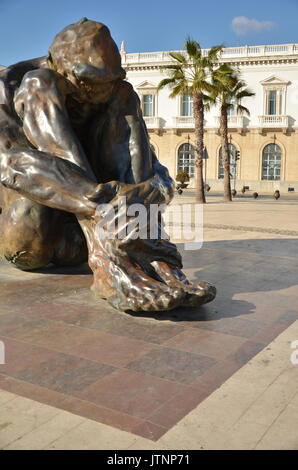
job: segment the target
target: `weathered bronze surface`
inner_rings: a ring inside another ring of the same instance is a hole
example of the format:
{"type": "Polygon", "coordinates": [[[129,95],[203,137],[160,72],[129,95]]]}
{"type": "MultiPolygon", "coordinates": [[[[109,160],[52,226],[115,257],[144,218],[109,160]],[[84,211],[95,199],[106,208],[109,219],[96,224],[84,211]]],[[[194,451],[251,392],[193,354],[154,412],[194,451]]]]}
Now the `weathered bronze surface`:
{"type": "Polygon", "coordinates": [[[121,221],[121,210],[117,209],[120,198],[126,197],[128,206],[134,203],[142,203],[150,212],[150,204],[169,203],[173,196],[173,183],[166,168],[160,164],[151,148],[138,97],[129,83],[124,80],[126,72],[122,69],[120,55],[107,27],[100,23],[84,19],[65,28],[55,37],[47,56],[19,63],[6,68],[0,74],[0,166],[2,198],[2,219],[1,248],[6,259],[22,270],[38,269],[51,263],[64,266],[77,265],[88,260],[94,275],[93,289],[100,297],[108,300],[114,307],[124,310],[164,310],[182,306],[196,306],[211,301],[215,296],[215,288],[204,281],[191,285],[182,272],[181,258],[175,245],[164,239],[135,239],[130,236],[129,225],[131,218],[127,219],[127,237],[117,237],[122,227],[120,221],[111,238],[99,237],[96,228],[104,216],[98,209],[106,202],[116,209],[114,219],[121,221]]]}

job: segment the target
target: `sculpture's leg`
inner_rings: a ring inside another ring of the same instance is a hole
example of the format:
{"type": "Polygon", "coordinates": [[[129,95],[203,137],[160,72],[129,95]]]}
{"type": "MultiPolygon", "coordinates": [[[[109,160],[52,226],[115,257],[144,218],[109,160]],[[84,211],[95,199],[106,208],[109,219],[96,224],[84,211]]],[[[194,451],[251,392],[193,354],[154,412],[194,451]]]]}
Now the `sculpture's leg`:
{"type": "MultiPolygon", "coordinates": [[[[14,190],[0,185],[1,197],[0,234],[0,254],[20,269],[27,270],[41,268],[51,262],[62,265],[77,265],[87,260],[86,241],[76,218],[71,214],[53,209],[22,196],[14,190]]],[[[17,168],[9,168],[9,158],[14,153],[16,159],[20,156],[18,152],[30,147],[19,121],[10,106],[10,102],[8,99],[7,104],[1,104],[0,109],[0,172],[2,180],[6,180],[9,187],[9,178],[16,185],[19,177],[17,168]]],[[[27,192],[30,188],[30,174],[26,182],[27,192]]],[[[34,172],[34,165],[30,167],[26,166],[29,173],[34,172]]],[[[6,95],[2,93],[0,100],[4,103],[6,95]]],[[[2,83],[1,91],[5,90],[2,83]]]]}
{"type": "Polygon", "coordinates": [[[118,255],[118,251],[119,240],[115,239],[107,240],[97,236],[96,223],[94,220],[84,220],[80,221],[87,240],[89,253],[89,264],[94,274],[92,289],[97,295],[108,300],[115,307],[122,310],[143,311],[166,310],[174,308],[181,304],[185,298],[185,293],[180,286],[170,286],[158,281],[144,272],[141,267],[132,261],[129,257],[122,253],[118,255]]]}
{"type": "Polygon", "coordinates": [[[54,253],[51,262],[58,266],[75,266],[80,265],[88,261],[88,251],[85,237],[81,228],[75,216],[69,213],[59,211],[59,215],[58,220],[55,226],[58,232],[58,236],[54,248],[54,253]]]}
{"type": "MultiPolygon", "coordinates": [[[[71,215],[60,211],[54,210],[42,205],[36,203],[15,193],[17,197],[12,202],[12,194],[9,194],[10,203],[8,211],[5,205],[1,215],[0,255],[4,257],[16,267],[23,270],[32,270],[44,267],[52,262],[57,265],[62,265],[64,266],[81,264],[87,260],[87,249],[85,239],[78,223],[75,218],[70,220],[71,215]]],[[[3,188],[5,192],[13,193],[13,191],[3,188]]]]}

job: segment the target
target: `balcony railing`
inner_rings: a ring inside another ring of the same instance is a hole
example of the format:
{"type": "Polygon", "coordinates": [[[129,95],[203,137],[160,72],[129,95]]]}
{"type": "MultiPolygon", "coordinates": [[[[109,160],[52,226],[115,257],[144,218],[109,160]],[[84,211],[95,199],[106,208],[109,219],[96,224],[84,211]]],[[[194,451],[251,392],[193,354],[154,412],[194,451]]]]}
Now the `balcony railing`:
{"type": "Polygon", "coordinates": [[[148,129],[159,129],[161,126],[161,122],[160,117],[150,116],[144,116],[144,120],[148,129]]]}
{"type": "MultiPolygon", "coordinates": [[[[259,117],[259,128],[276,128],[287,129],[289,126],[289,116],[283,115],[264,115],[259,117]]],[[[172,118],[172,124],[173,128],[187,128],[191,129],[194,128],[194,116],[176,116],[172,118]]],[[[243,129],[245,126],[244,121],[245,117],[241,115],[237,115],[233,116],[228,116],[228,129],[243,129]]],[[[160,117],[151,116],[149,117],[144,117],[144,120],[148,129],[160,129],[162,126],[160,117]]],[[[220,125],[220,117],[216,116],[214,119],[214,123],[212,126],[212,119],[209,125],[205,119],[204,122],[204,126],[207,128],[213,128],[218,129],[220,125]]]]}
{"type": "Polygon", "coordinates": [[[177,117],[173,117],[173,123],[174,127],[182,127],[190,128],[194,127],[194,117],[192,116],[179,116],[177,117]]]}
{"type": "MultiPolygon", "coordinates": [[[[231,115],[233,116],[228,116],[228,127],[231,128],[235,128],[240,129],[244,127],[244,117],[241,115],[231,115]]],[[[219,127],[220,125],[220,117],[217,116],[215,119],[215,123],[216,127],[219,127]]]]}
{"type": "MultiPolygon", "coordinates": [[[[221,58],[222,62],[228,59],[264,57],[298,55],[298,44],[283,44],[281,45],[274,45],[252,46],[236,47],[226,48],[222,51],[221,58]]],[[[159,52],[127,53],[122,53],[122,61],[123,65],[127,64],[127,65],[135,63],[151,63],[153,62],[158,63],[171,62],[172,60],[169,54],[169,51],[161,51],[159,52]]],[[[207,55],[208,49],[202,50],[203,55],[207,55]]],[[[186,51],[175,51],[185,55],[186,55],[186,51]]]]}
{"type": "Polygon", "coordinates": [[[283,115],[262,115],[264,116],[259,116],[259,121],[260,127],[267,128],[288,128],[289,126],[289,116],[283,115]]]}

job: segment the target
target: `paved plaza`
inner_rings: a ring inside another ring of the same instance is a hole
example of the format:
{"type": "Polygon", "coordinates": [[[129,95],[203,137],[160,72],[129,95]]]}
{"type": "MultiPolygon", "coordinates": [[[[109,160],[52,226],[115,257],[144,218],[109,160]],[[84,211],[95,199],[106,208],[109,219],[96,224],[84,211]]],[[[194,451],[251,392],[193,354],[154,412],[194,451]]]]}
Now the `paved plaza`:
{"type": "MultiPolygon", "coordinates": [[[[290,362],[293,355],[292,343],[298,339],[298,198],[286,195],[277,202],[267,195],[254,200],[248,194],[235,199],[233,203],[223,204],[219,196],[210,194],[204,210],[204,243],[202,249],[195,251],[185,250],[183,242],[179,244],[186,273],[191,280],[203,279],[215,284],[218,292],[215,301],[200,308],[154,313],[121,313],[94,297],[89,288],[92,276],[87,265],[75,269],[49,268],[36,272],[21,272],[4,262],[0,263],[0,339],[5,345],[6,363],[0,367],[0,448],[9,449],[226,449],[298,449],[298,366],[290,362]]],[[[175,199],[175,203],[193,203],[192,194],[187,192],[175,199]]]]}

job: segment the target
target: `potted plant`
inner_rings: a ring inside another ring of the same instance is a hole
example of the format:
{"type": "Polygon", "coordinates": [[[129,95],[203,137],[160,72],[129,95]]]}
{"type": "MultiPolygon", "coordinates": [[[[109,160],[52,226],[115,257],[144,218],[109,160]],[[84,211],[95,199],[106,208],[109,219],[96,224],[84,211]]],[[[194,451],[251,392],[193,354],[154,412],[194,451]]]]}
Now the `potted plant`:
{"type": "Polygon", "coordinates": [[[187,172],[188,171],[183,170],[179,170],[176,176],[176,180],[179,184],[177,186],[177,190],[178,188],[182,189],[187,188],[189,180],[189,176],[187,172]]]}

